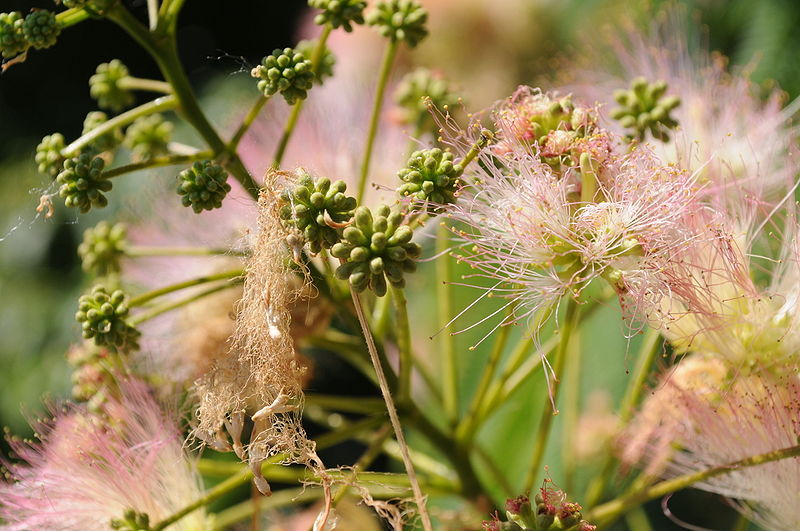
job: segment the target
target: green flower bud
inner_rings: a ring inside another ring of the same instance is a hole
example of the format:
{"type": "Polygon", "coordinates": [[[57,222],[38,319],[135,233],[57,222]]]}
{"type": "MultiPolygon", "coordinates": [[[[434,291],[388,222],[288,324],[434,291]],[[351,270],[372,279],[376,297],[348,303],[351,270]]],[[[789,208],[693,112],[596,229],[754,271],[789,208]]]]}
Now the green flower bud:
{"type": "Polygon", "coordinates": [[[364,24],[364,19],[363,12],[366,6],[366,2],[362,0],[309,0],[308,5],[313,8],[321,9],[323,11],[315,16],[314,22],[319,25],[329,24],[333,29],[341,27],[347,32],[352,32],[352,24],[364,24]]]}
{"type": "MultiPolygon", "coordinates": [[[[122,129],[116,128],[94,140],[90,147],[99,152],[110,151],[119,146],[123,139],[122,129]]],[[[106,122],[108,118],[107,114],[101,111],[95,111],[88,113],[83,123],[83,127],[82,136],[88,133],[92,130],[106,122]]]]}
{"type": "Polygon", "coordinates": [[[405,183],[397,189],[398,194],[403,197],[408,196],[417,201],[430,204],[424,206],[431,213],[440,210],[441,206],[453,203],[457,200],[455,195],[463,169],[460,164],[453,164],[453,153],[445,152],[438,148],[413,152],[406,167],[398,172],[398,177],[405,183]]]}
{"type": "Polygon", "coordinates": [[[10,58],[18,55],[26,51],[30,45],[25,35],[24,26],[24,20],[21,13],[15,11],[10,13],[0,13],[0,52],[4,58],[10,58]]]}
{"type": "Polygon", "coordinates": [[[126,132],[125,139],[125,143],[133,152],[134,158],[144,160],[168,153],[168,147],[174,127],[172,123],[165,120],[161,114],[156,113],[148,116],[140,117],[129,126],[126,132]]]}
{"type": "Polygon", "coordinates": [[[120,259],[124,254],[126,243],[126,226],[121,223],[112,225],[105,221],[101,221],[95,227],[87,229],[83,235],[83,241],[77,249],[82,262],[82,270],[93,273],[99,276],[103,276],[120,271],[120,259]]]}
{"type": "Polygon", "coordinates": [[[340,180],[332,183],[329,179],[322,177],[315,180],[307,173],[300,169],[298,182],[291,188],[287,188],[282,194],[283,205],[280,215],[287,224],[295,227],[303,233],[312,253],[316,254],[323,248],[330,248],[339,242],[343,231],[359,241],[350,229],[359,230],[354,227],[346,227],[351,221],[356,204],[355,198],[346,196],[346,183],[340,180]]]}
{"type": "Polygon", "coordinates": [[[232,187],[227,183],[228,174],[219,164],[210,160],[194,162],[191,167],[184,170],[178,175],[179,182],[177,191],[181,198],[182,204],[193,209],[196,214],[204,210],[211,210],[221,207],[223,200],[232,187]]]}
{"type": "Polygon", "coordinates": [[[425,26],[428,14],[416,0],[387,0],[379,3],[376,7],[367,17],[367,23],[378,28],[381,35],[395,42],[404,41],[412,48],[427,36],[428,32],[425,26]]]}
{"type": "Polygon", "coordinates": [[[53,12],[46,10],[35,10],[26,16],[24,21],[23,28],[26,40],[36,49],[44,49],[53,46],[56,42],[61,29],[53,12]]]}
{"type": "Polygon", "coordinates": [[[89,294],[81,296],[79,300],[79,308],[75,318],[82,326],[84,339],[93,339],[96,345],[123,351],[138,349],[139,331],[126,321],[129,310],[125,293],[119,289],[110,293],[102,285],[96,285],[89,294]]]}
{"type": "Polygon", "coordinates": [[[59,195],[64,198],[66,206],[78,208],[83,213],[88,212],[92,206],[104,208],[107,204],[107,200],[103,193],[111,190],[112,186],[111,181],[104,179],[102,173],[105,164],[103,159],[88,152],[86,152],[64,161],[63,169],[58,175],[56,181],[60,184],[59,195]]]}
{"type": "Polygon", "coordinates": [[[45,174],[56,177],[63,167],[64,158],[60,153],[65,147],[65,139],[63,135],[59,133],[54,133],[44,137],[36,149],[35,161],[39,172],[45,174]]]}
{"type": "Polygon", "coordinates": [[[631,142],[634,138],[640,141],[644,141],[648,133],[655,139],[667,142],[670,138],[668,130],[673,129],[678,125],[677,121],[670,115],[671,111],[680,105],[680,99],[674,96],[665,96],[668,87],[664,81],[649,83],[643,78],[637,78],[632,81],[630,89],[626,90],[617,90],[613,95],[620,107],[611,112],[611,118],[619,121],[624,128],[633,130],[626,138],[631,142]]]}
{"type": "MultiPolygon", "coordinates": [[[[316,80],[320,85],[323,84],[325,79],[333,76],[333,68],[336,62],[336,58],[328,47],[326,46],[322,54],[321,63],[316,69],[316,80]]],[[[297,44],[295,49],[309,59],[313,57],[313,53],[317,45],[318,40],[302,40],[297,44]]]]}
{"type": "Polygon", "coordinates": [[[110,527],[115,530],[122,531],[151,531],[149,515],[145,513],[139,513],[132,509],[126,510],[122,519],[112,519],[110,523],[110,527]]]}
{"type": "Polygon", "coordinates": [[[413,126],[420,131],[436,133],[437,126],[429,110],[429,103],[439,109],[458,104],[460,99],[451,90],[448,83],[440,76],[425,68],[418,68],[404,76],[394,94],[395,101],[403,111],[401,122],[413,126]]]}
{"type": "Polygon", "coordinates": [[[129,76],[129,70],[120,60],[115,59],[108,63],[102,63],[96,69],[96,73],[89,79],[90,93],[93,98],[97,100],[99,106],[104,109],[109,109],[115,112],[118,112],[132,105],[135,100],[133,93],[129,90],[121,87],[118,82],[124,78],[129,76]]]}
{"type": "Polygon", "coordinates": [[[291,48],[286,48],[282,50],[276,48],[271,55],[263,58],[262,63],[251,71],[252,77],[259,79],[257,87],[266,96],[270,96],[276,93],[281,93],[289,105],[293,105],[298,100],[304,100],[307,96],[307,91],[311,89],[315,77],[312,68],[311,62],[302,54],[291,48]]]}
{"type": "Polygon", "coordinates": [[[415,259],[421,255],[421,246],[410,241],[414,232],[406,225],[400,225],[403,216],[398,212],[393,212],[386,206],[382,206],[373,211],[363,206],[356,209],[354,216],[356,225],[348,227],[343,234],[343,240],[331,248],[331,255],[344,261],[336,270],[336,277],[348,281],[352,289],[360,291],[370,288],[378,296],[386,295],[387,282],[397,288],[405,285],[404,272],[413,273],[416,268],[415,259]]]}

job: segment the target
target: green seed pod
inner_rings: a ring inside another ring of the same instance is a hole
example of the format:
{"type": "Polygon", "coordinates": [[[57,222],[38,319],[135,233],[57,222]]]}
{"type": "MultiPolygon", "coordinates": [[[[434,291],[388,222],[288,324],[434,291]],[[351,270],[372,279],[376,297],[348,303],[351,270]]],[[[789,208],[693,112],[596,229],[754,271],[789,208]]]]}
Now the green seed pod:
{"type": "Polygon", "coordinates": [[[356,226],[351,226],[344,230],[343,240],[332,247],[331,254],[345,262],[336,269],[336,276],[342,280],[347,279],[354,290],[359,291],[369,288],[378,296],[386,295],[387,283],[399,288],[404,286],[404,272],[413,272],[417,266],[413,259],[420,257],[421,249],[418,244],[410,242],[413,232],[407,225],[399,225],[401,214],[391,211],[385,204],[372,211],[363,206],[357,208],[354,215],[356,226]]]}
{"type": "Polygon", "coordinates": [[[632,82],[629,90],[615,90],[614,97],[620,107],[611,111],[611,117],[619,122],[624,128],[633,130],[625,137],[630,141],[634,139],[644,141],[648,133],[655,139],[666,142],[670,139],[668,131],[677,127],[678,123],[671,115],[671,111],[680,105],[680,98],[673,96],[665,96],[668,87],[666,83],[662,81],[650,83],[644,78],[636,78],[632,82]]]}
{"type": "Polygon", "coordinates": [[[100,285],[96,285],[90,293],[80,297],[76,319],[82,326],[84,339],[93,339],[97,346],[103,346],[121,351],[125,351],[138,349],[138,339],[140,335],[137,329],[126,321],[129,309],[126,295],[120,290],[109,293],[107,289],[100,285]]]}
{"type": "Polygon", "coordinates": [[[36,149],[35,161],[39,172],[55,178],[61,170],[65,159],[60,153],[65,147],[65,139],[63,135],[59,133],[54,133],[44,137],[36,149]]]}
{"type": "Polygon", "coordinates": [[[251,71],[252,77],[259,79],[257,85],[259,90],[266,96],[270,96],[276,93],[281,93],[288,104],[292,105],[298,101],[306,98],[315,78],[310,60],[304,55],[291,48],[286,48],[282,50],[276,48],[271,55],[263,58],[262,63],[251,71]]]}
{"type": "Polygon", "coordinates": [[[37,49],[44,49],[53,46],[56,42],[61,29],[53,12],[39,9],[31,12],[26,17],[24,21],[23,28],[26,39],[30,45],[37,49]]]}
{"type": "Polygon", "coordinates": [[[21,13],[15,11],[10,13],[0,13],[0,53],[5,58],[12,58],[24,52],[29,48],[30,44],[26,37],[24,29],[24,20],[21,13]]]}
{"type": "Polygon", "coordinates": [[[177,192],[181,196],[182,204],[193,209],[196,214],[204,210],[211,210],[221,207],[223,200],[232,187],[227,183],[228,174],[219,164],[210,160],[194,162],[191,167],[184,170],[177,176],[179,181],[177,192]]]}
{"type": "MultiPolygon", "coordinates": [[[[316,80],[320,85],[323,84],[325,79],[333,76],[333,68],[336,62],[336,58],[328,47],[326,46],[323,52],[320,65],[316,67],[316,80]]],[[[295,46],[295,50],[311,60],[318,41],[316,40],[302,40],[295,46]]]]}
{"type": "Polygon", "coordinates": [[[353,245],[366,245],[364,234],[350,224],[356,204],[356,198],[345,196],[346,183],[340,181],[332,182],[324,177],[314,179],[303,170],[298,170],[298,183],[289,187],[282,193],[283,206],[281,210],[281,218],[289,225],[303,231],[311,252],[315,254],[326,248],[330,248],[338,243],[342,238],[353,245]]]}
{"type": "Polygon", "coordinates": [[[412,48],[428,35],[426,25],[428,14],[416,0],[388,0],[379,3],[376,7],[367,17],[367,24],[376,26],[381,35],[395,42],[404,41],[412,48]]]}
{"type": "Polygon", "coordinates": [[[394,95],[395,102],[402,109],[401,122],[423,132],[429,132],[436,136],[437,126],[429,109],[429,104],[438,109],[459,104],[459,97],[451,90],[447,81],[440,76],[425,68],[419,68],[403,76],[394,95]]]}
{"type": "Polygon", "coordinates": [[[456,199],[456,193],[459,183],[459,178],[463,172],[461,165],[453,163],[453,153],[445,152],[438,148],[416,151],[411,156],[406,167],[398,172],[398,177],[405,183],[396,190],[401,197],[409,196],[414,203],[422,203],[421,208],[431,213],[439,211],[443,206],[454,203],[456,199]]]}
{"type": "Polygon", "coordinates": [[[126,146],[133,150],[134,159],[145,160],[168,153],[168,147],[174,127],[172,123],[165,120],[161,114],[156,113],[148,116],[140,117],[129,126],[126,132],[125,141],[126,146]]]}
{"type": "Polygon", "coordinates": [[[59,195],[65,199],[65,206],[79,209],[81,213],[87,213],[93,206],[101,208],[107,206],[107,200],[103,193],[112,190],[112,182],[103,178],[102,173],[105,164],[103,159],[89,152],[86,152],[64,161],[63,169],[58,175],[56,181],[60,184],[59,195]]]}
{"type": "Polygon", "coordinates": [[[99,107],[105,109],[109,109],[115,112],[119,112],[133,104],[135,100],[133,93],[129,90],[120,86],[119,81],[129,76],[129,70],[120,60],[115,59],[107,63],[102,63],[96,69],[96,73],[89,79],[90,90],[90,94],[98,103],[99,107]]]}
{"type": "Polygon", "coordinates": [[[105,221],[101,221],[95,227],[87,229],[83,235],[83,241],[78,248],[78,253],[81,259],[83,270],[99,276],[103,276],[120,271],[120,259],[124,254],[126,243],[126,226],[121,223],[112,225],[105,221]]]}
{"type": "Polygon", "coordinates": [[[309,0],[308,5],[313,8],[321,9],[323,11],[315,16],[314,22],[319,25],[329,24],[334,29],[341,27],[347,32],[352,32],[352,24],[364,24],[364,18],[363,12],[366,6],[366,2],[362,0],[309,0]]]}
{"type": "MultiPolygon", "coordinates": [[[[116,128],[100,136],[92,142],[91,147],[99,152],[111,151],[120,145],[123,139],[123,134],[121,128],[116,128]]],[[[88,113],[83,123],[83,127],[82,136],[106,122],[108,118],[107,114],[101,111],[94,111],[88,113]]]]}

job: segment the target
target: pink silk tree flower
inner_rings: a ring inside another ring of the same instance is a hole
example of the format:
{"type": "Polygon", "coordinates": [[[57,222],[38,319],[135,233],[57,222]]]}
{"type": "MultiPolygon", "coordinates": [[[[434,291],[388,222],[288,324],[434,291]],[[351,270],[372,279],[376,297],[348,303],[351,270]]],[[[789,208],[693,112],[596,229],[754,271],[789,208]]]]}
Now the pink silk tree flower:
{"type": "Polygon", "coordinates": [[[600,103],[600,111],[610,126],[619,128],[619,124],[607,117],[619,106],[614,100],[614,91],[627,88],[636,78],[666,83],[666,94],[680,98],[680,105],[671,112],[679,125],[667,143],[652,141],[653,148],[665,162],[672,162],[692,172],[698,171],[700,181],[708,184],[704,190],[705,200],[718,205],[736,203],[751,197],[772,201],[782,198],[794,183],[795,165],[789,155],[795,144],[798,130],[792,119],[800,102],[784,107],[785,95],[778,89],[770,90],[765,99],[763,89],[748,78],[745,72],[730,73],[726,58],[709,52],[702,44],[698,32],[687,23],[688,16],[683,9],[673,8],[656,17],[650,30],[646,33],[627,27],[612,37],[611,47],[617,68],[585,68],[579,64],[572,74],[575,82],[568,87],[577,97],[600,103]]]}
{"type": "MultiPolygon", "coordinates": [[[[762,372],[758,375],[740,376],[733,375],[723,380],[716,379],[717,389],[710,389],[715,384],[705,378],[679,381],[673,375],[645,404],[640,415],[644,415],[652,401],[666,402],[661,394],[668,393],[670,406],[660,408],[661,424],[651,442],[657,441],[642,452],[642,462],[652,469],[653,462],[661,462],[657,468],[659,477],[668,478],[722,466],[747,458],[796,446],[800,435],[800,384],[796,374],[770,375],[762,372]],[[669,456],[663,451],[670,446],[669,456]]],[[[696,483],[692,486],[730,498],[734,507],[763,528],[787,531],[797,529],[800,524],[800,457],[792,457],[750,467],[732,468],[729,472],[696,483]]],[[[634,432],[638,424],[635,420],[631,428],[634,432]]]]}
{"type": "MultiPolygon", "coordinates": [[[[146,385],[136,380],[121,380],[119,398],[109,398],[97,413],[73,404],[58,411],[52,419],[35,426],[40,441],[36,443],[11,440],[12,449],[20,461],[8,465],[10,480],[0,486],[0,516],[11,530],[45,529],[52,530],[108,530],[113,520],[120,521],[133,511],[148,518],[151,525],[171,515],[199,498],[202,492],[200,479],[183,449],[181,434],[155,401],[146,385]]],[[[205,513],[198,509],[169,528],[179,530],[205,530],[205,513]]]]}
{"type": "Polygon", "coordinates": [[[608,135],[600,130],[563,123],[589,114],[588,110],[571,104],[554,109],[554,99],[545,94],[539,106],[568,117],[555,120],[548,116],[533,119],[513,110],[519,91],[493,113],[500,142],[467,170],[467,184],[459,192],[459,200],[449,213],[463,244],[458,257],[476,269],[475,276],[493,281],[484,293],[509,299],[508,306],[518,303],[510,320],[518,321],[553,306],[563,295],[577,296],[593,279],[603,278],[618,294],[627,318],[641,319],[670,292],[660,275],[675,257],[696,241],[685,221],[704,207],[697,201],[698,187],[695,174],[664,164],[643,145],[617,155],[607,151],[578,151],[556,161],[542,157],[542,141],[547,142],[552,131],[576,132],[572,142],[579,146],[586,138],[608,135]],[[520,125],[521,117],[524,125],[534,123],[531,135],[520,125]]]}

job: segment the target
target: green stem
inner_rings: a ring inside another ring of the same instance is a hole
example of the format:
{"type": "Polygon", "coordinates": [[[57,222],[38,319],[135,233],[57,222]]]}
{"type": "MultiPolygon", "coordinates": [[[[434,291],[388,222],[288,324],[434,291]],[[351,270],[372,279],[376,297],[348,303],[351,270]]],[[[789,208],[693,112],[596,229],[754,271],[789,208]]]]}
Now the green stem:
{"type": "Polygon", "coordinates": [[[633,377],[629,383],[626,393],[622,401],[620,411],[620,419],[623,424],[630,420],[641,395],[646,388],[647,378],[658,353],[663,351],[663,347],[660,338],[660,333],[656,330],[652,329],[648,329],[642,342],[639,353],[637,357],[637,364],[634,370],[633,377]]]}
{"type": "Polygon", "coordinates": [[[761,465],[787,458],[800,457],[800,445],[797,445],[745,458],[731,463],[684,475],[657,483],[638,491],[598,506],[585,513],[585,517],[588,521],[605,526],[634,507],[639,505],[646,501],[658,498],[708,479],[745,468],[761,465]]]}
{"type": "Polygon", "coordinates": [[[129,246],[124,249],[124,254],[129,257],[149,257],[172,256],[223,256],[246,257],[250,255],[250,251],[220,248],[192,247],[164,247],[142,246],[129,246]]]}
{"type": "Polygon", "coordinates": [[[211,489],[204,495],[167,518],[155,524],[151,528],[152,531],[161,531],[199,508],[204,506],[226,495],[252,479],[252,472],[246,469],[233,476],[223,481],[211,489]]]}
{"type": "Polygon", "coordinates": [[[175,109],[178,104],[178,100],[173,96],[164,96],[147,103],[129,110],[108,120],[77,139],[71,143],[62,150],[62,155],[69,157],[77,155],[81,149],[87,146],[104,135],[120,127],[128,125],[140,117],[163,111],[175,109]]]}
{"type": "Polygon", "coordinates": [[[165,303],[155,307],[145,312],[140,313],[130,319],[129,321],[131,325],[137,325],[148,320],[167,312],[189,304],[217,292],[227,289],[236,285],[235,281],[210,288],[188,297],[172,302],[165,303]]]}
{"type": "Polygon", "coordinates": [[[379,384],[396,438],[400,447],[405,468],[414,493],[415,500],[425,531],[433,531],[432,525],[425,504],[425,499],[416,476],[413,463],[408,453],[408,449],[397,412],[381,362],[368,324],[366,320],[360,298],[357,292],[352,291],[352,297],[357,316],[366,342],[372,363],[378,378],[379,384]]]}
{"type": "Polygon", "coordinates": [[[102,172],[102,178],[109,179],[142,170],[167,166],[184,164],[213,157],[213,153],[209,151],[205,151],[190,155],[173,155],[156,157],[145,160],[124,165],[102,172]]]}
{"type": "MultiPolygon", "coordinates": [[[[159,30],[152,34],[134,17],[125,8],[118,4],[109,12],[108,17],[132,36],[155,60],[165,80],[172,88],[174,95],[178,102],[178,107],[185,120],[195,129],[217,156],[225,155],[224,165],[252,197],[257,201],[260,188],[244,166],[236,152],[227,152],[227,147],[201,109],[193,89],[179,60],[174,33],[175,20],[184,1],[174,0],[165,7],[165,15],[161,20],[166,26],[160,25],[159,30]],[[163,27],[167,28],[164,34],[159,33],[163,27]]],[[[102,129],[102,125],[91,132],[102,129]]]]}
{"type": "Polygon", "coordinates": [[[410,426],[425,436],[430,443],[451,463],[461,483],[460,488],[462,495],[468,498],[477,498],[482,491],[479,481],[469,458],[469,454],[464,447],[457,444],[449,437],[435,426],[413,402],[409,401],[403,405],[405,417],[410,426]]]}
{"type": "Polygon", "coordinates": [[[130,299],[129,304],[130,307],[140,306],[160,296],[191,287],[219,280],[228,280],[243,276],[243,269],[235,269],[225,272],[198,277],[185,281],[159,288],[130,299]]]}
{"type": "Polygon", "coordinates": [[[380,398],[364,397],[354,397],[334,395],[310,394],[306,394],[305,401],[308,405],[315,405],[322,408],[351,413],[371,414],[383,412],[384,408],[384,403],[380,398]]]}
{"type": "Polygon", "coordinates": [[[580,330],[576,329],[572,333],[572,337],[568,348],[565,363],[565,379],[567,383],[564,393],[564,417],[562,425],[562,455],[564,486],[564,492],[573,492],[574,488],[577,465],[575,458],[576,433],[580,407],[581,393],[581,385],[582,349],[580,343],[580,330]]]}
{"type": "Polygon", "coordinates": [[[89,13],[82,8],[72,8],[56,14],[56,20],[61,29],[65,29],[71,26],[79,23],[89,18],[89,13]]]}
{"type": "Polygon", "coordinates": [[[391,287],[392,295],[396,313],[396,337],[399,354],[398,389],[398,399],[401,403],[410,397],[411,387],[412,361],[410,330],[407,307],[407,301],[403,289],[399,288],[391,287]]]}
{"type": "Polygon", "coordinates": [[[363,161],[362,162],[358,185],[357,197],[357,202],[361,204],[366,190],[367,178],[369,171],[373,148],[384,99],[384,94],[392,67],[398,48],[398,44],[395,40],[390,40],[386,47],[380,68],[376,92],[366,144],[363,161]]]}
{"type": "MultiPolygon", "coordinates": [[[[648,329],[640,347],[633,376],[628,385],[620,407],[620,419],[622,424],[626,424],[631,418],[641,395],[646,386],[646,381],[653,364],[658,354],[663,349],[659,332],[653,329],[648,329]]],[[[591,507],[597,504],[602,498],[609,478],[614,470],[615,462],[614,456],[610,454],[606,456],[600,471],[588,484],[584,498],[587,507],[591,507]]]]}
{"type": "Polygon", "coordinates": [[[230,529],[235,524],[249,517],[257,510],[273,510],[309,502],[322,498],[324,494],[321,489],[311,489],[304,487],[276,491],[269,497],[263,497],[255,499],[249,499],[232,506],[216,514],[213,521],[213,530],[219,531],[230,529]]]}
{"type": "Polygon", "coordinates": [[[337,331],[333,329],[329,329],[322,334],[309,337],[305,339],[305,344],[312,347],[327,350],[333,352],[355,368],[369,379],[376,385],[378,385],[377,377],[368,359],[363,356],[363,343],[353,336],[348,335],[337,331]]]}
{"type": "Polygon", "coordinates": [[[561,378],[567,355],[570,338],[577,325],[580,318],[580,312],[576,301],[569,295],[565,298],[566,306],[565,318],[558,332],[559,341],[553,371],[552,380],[551,403],[545,401],[538,430],[533,449],[531,463],[522,492],[531,491],[538,477],[544,454],[549,438],[553,418],[558,412],[556,407],[561,378]]]}
{"type": "MultiPolygon", "coordinates": [[[[286,123],[275,154],[272,167],[278,169],[280,166],[290,139],[294,131],[305,101],[301,99],[294,104],[286,123]]],[[[312,69],[318,81],[327,41],[332,29],[331,25],[325,24],[323,29],[310,58],[312,65],[312,69]]]]}
{"type": "MultiPolygon", "coordinates": [[[[496,368],[504,351],[511,330],[511,326],[502,326],[498,332],[493,345],[491,353],[482,373],[481,378],[467,413],[459,424],[456,429],[456,438],[461,444],[469,445],[475,433],[479,421],[479,417],[478,413],[481,408],[490,385],[491,381],[495,374],[496,368]]],[[[513,313],[513,307],[508,311],[513,313]]]]}
{"type": "Polygon", "coordinates": [[[128,76],[121,79],[117,82],[118,86],[123,89],[153,92],[168,94],[172,94],[172,89],[170,85],[164,81],[140,78],[128,76]]]}
{"type": "Polygon", "coordinates": [[[236,150],[241,140],[249,129],[266,103],[270,100],[270,97],[262,95],[261,94],[242,121],[239,127],[231,139],[228,144],[228,148],[231,152],[236,150]]]}
{"type": "MultiPolygon", "coordinates": [[[[450,257],[446,254],[450,244],[448,227],[443,223],[437,228],[436,251],[437,255],[441,255],[436,262],[436,293],[438,305],[438,319],[440,323],[449,323],[453,314],[453,294],[447,283],[451,280],[452,272],[452,265],[450,257]]],[[[442,383],[444,411],[451,425],[455,425],[457,421],[459,410],[458,368],[455,344],[455,336],[446,332],[441,334],[442,383]]]]}

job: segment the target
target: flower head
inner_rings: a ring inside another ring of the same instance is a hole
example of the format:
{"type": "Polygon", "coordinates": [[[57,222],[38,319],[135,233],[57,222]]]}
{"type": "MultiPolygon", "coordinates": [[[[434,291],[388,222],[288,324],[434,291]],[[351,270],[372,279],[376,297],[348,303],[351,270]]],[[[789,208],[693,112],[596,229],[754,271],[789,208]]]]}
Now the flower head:
{"type": "MultiPolygon", "coordinates": [[[[552,305],[565,294],[577,296],[592,279],[602,278],[615,289],[628,317],[641,318],[648,309],[669,293],[660,274],[684,248],[694,243],[685,221],[699,210],[695,176],[658,160],[651,151],[641,147],[617,156],[604,151],[604,157],[581,153],[579,167],[553,167],[543,155],[541,142],[549,139],[537,127],[533,145],[525,135],[510,136],[519,132],[519,114],[509,113],[509,104],[503,104],[495,115],[503,147],[492,155],[482,155],[482,165],[468,168],[466,178],[473,181],[459,190],[459,200],[450,214],[451,219],[463,223],[468,229],[458,231],[466,251],[458,257],[476,269],[476,275],[496,282],[487,292],[522,302],[515,311],[517,320],[552,305]]],[[[553,106],[550,97],[538,95],[535,102],[553,106]]],[[[547,120],[549,132],[559,131],[556,120],[547,120]]],[[[560,102],[558,114],[564,112],[564,105],[560,102]]],[[[512,105],[518,98],[519,91],[510,101],[512,105]]]]}
{"type": "MultiPolygon", "coordinates": [[[[669,437],[673,450],[663,465],[659,465],[661,477],[671,477],[727,465],[743,459],[796,446],[800,435],[800,386],[796,374],[780,377],[761,374],[735,378],[712,390],[707,382],[696,381],[693,385],[677,385],[668,379],[664,388],[670,387],[672,407],[661,411],[662,419],[669,424],[669,437]]],[[[766,529],[787,530],[796,529],[800,519],[798,496],[800,489],[800,457],[791,457],[777,461],[739,468],[733,467],[729,472],[694,483],[693,487],[720,494],[732,499],[735,507],[748,517],[766,529]]],[[[664,459],[662,445],[653,444],[644,452],[643,463],[664,459]]]]}
{"type": "MultiPolygon", "coordinates": [[[[91,413],[81,407],[73,406],[58,412],[52,420],[36,426],[41,442],[35,443],[12,440],[11,444],[20,462],[8,466],[12,481],[0,486],[0,514],[11,530],[36,529],[57,529],[108,530],[113,520],[119,520],[130,510],[148,515],[151,524],[164,519],[198,498],[201,493],[199,479],[183,452],[181,437],[175,425],[169,421],[144,384],[133,380],[120,381],[120,395],[105,402],[100,413],[91,413]]],[[[175,529],[195,530],[204,528],[204,513],[199,509],[175,524],[175,529]]]]}

